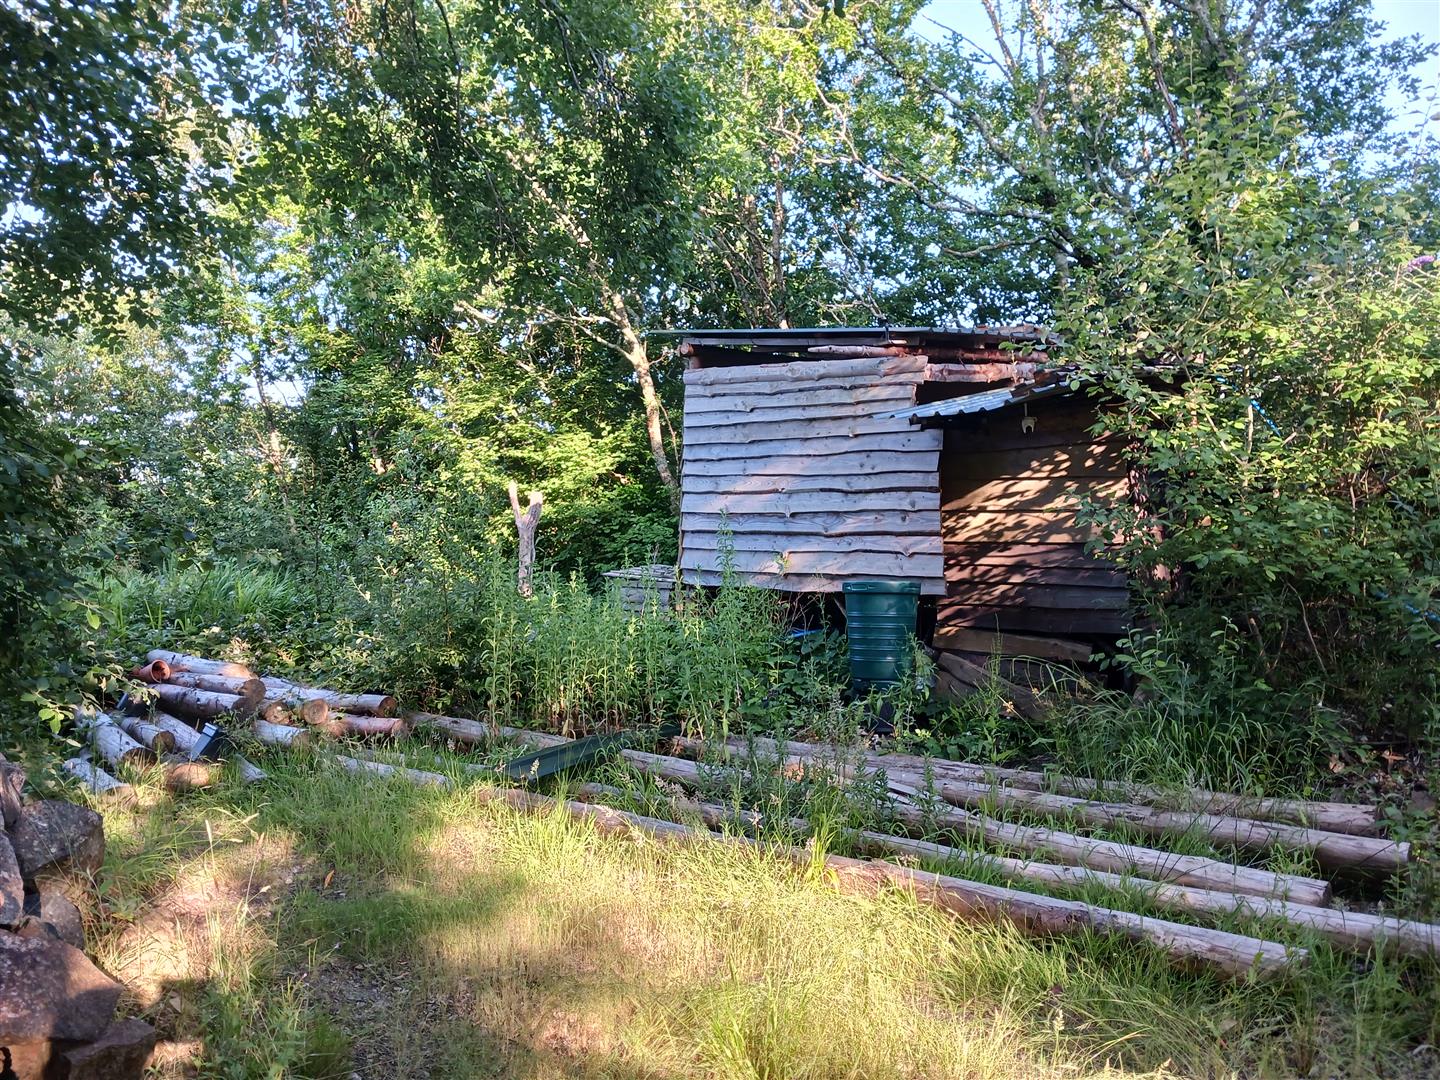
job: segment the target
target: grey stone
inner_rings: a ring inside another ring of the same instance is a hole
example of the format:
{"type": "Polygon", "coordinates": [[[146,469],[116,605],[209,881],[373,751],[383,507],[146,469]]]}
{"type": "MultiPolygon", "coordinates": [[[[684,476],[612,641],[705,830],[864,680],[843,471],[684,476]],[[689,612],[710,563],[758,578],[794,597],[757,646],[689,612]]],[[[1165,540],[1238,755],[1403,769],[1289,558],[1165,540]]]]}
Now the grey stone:
{"type": "Polygon", "coordinates": [[[0,754],[0,827],[7,829],[13,827],[22,809],[21,794],[25,780],[25,774],[20,766],[9,762],[0,754]]]}
{"type": "Polygon", "coordinates": [[[79,949],[50,937],[28,939],[0,931],[0,1046],[42,1039],[95,1040],[109,1026],[122,991],[121,985],[98,969],[79,949]]]}
{"type": "Polygon", "coordinates": [[[43,800],[25,806],[10,835],[22,875],[27,882],[33,881],[38,872],[52,867],[68,869],[90,875],[98,873],[104,858],[103,820],[95,811],[77,804],[56,800],[43,800]]]}
{"type": "Polygon", "coordinates": [[[24,917],[14,931],[23,938],[51,937],[83,950],[85,942],[83,919],[79,910],[67,897],[56,891],[45,889],[37,893],[30,893],[25,896],[24,917]]]}
{"type": "Polygon", "coordinates": [[[0,832],[0,927],[11,927],[23,919],[24,883],[20,868],[10,840],[5,833],[0,832]]]}
{"type": "Polygon", "coordinates": [[[82,1046],[63,1051],[59,1057],[66,1067],[62,1072],[66,1080],[139,1080],[154,1049],[158,1033],[148,1024],[138,1019],[127,1019],[112,1024],[99,1039],[82,1046]]]}

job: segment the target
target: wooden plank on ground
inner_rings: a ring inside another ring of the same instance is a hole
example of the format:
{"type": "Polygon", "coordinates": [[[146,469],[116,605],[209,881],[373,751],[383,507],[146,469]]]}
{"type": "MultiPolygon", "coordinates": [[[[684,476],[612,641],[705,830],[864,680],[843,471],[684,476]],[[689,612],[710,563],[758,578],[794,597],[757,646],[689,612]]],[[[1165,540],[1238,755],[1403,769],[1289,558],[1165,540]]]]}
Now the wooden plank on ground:
{"type": "Polygon", "coordinates": [[[939,494],[935,491],[898,491],[849,494],[818,492],[728,495],[718,494],[686,494],[682,496],[681,513],[754,513],[789,514],[815,512],[845,512],[871,510],[911,511],[938,510],[939,494]]]}
{"type": "MultiPolygon", "coordinates": [[[[876,574],[848,575],[780,575],[739,573],[738,576],[742,583],[756,587],[795,592],[840,592],[846,579],[887,580],[918,580],[912,575],[892,577],[876,574]]],[[[682,579],[687,584],[717,586],[723,583],[723,574],[714,571],[682,570],[682,579]]],[[[920,579],[922,595],[943,596],[944,584],[941,579],[920,579]]]]}
{"type": "Polygon", "coordinates": [[[767,474],[735,475],[714,477],[685,474],[682,485],[683,492],[696,494],[715,493],[742,494],[827,491],[836,492],[909,491],[921,490],[938,492],[938,478],[934,472],[922,471],[849,476],[824,474],[816,476],[797,475],[789,476],[767,474]]]}
{"type": "Polygon", "coordinates": [[[1082,498],[1104,501],[1125,498],[1127,491],[1125,479],[1010,478],[975,481],[952,481],[947,478],[942,510],[1078,510],[1082,498]]]}
{"type": "Polygon", "coordinates": [[[688,548],[681,552],[680,565],[682,570],[722,571],[727,561],[736,571],[782,575],[805,575],[809,574],[863,576],[872,574],[887,577],[933,579],[941,576],[941,560],[939,555],[909,555],[857,552],[789,552],[781,559],[771,553],[746,551],[723,552],[688,548]]]}
{"type": "Polygon", "coordinates": [[[1052,512],[1032,511],[1009,513],[983,511],[967,512],[948,512],[943,515],[942,534],[947,543],[962,542],[1011,543],[1081,543],[1100,538],[1101,534],[1097,526],[1078,523],[1073,512],[1059,511],[1052,512]]]}
{"type": "Polygon", "coordinates": [[[685,415],[736,412],[768,412],[774,410],[831,406],[865,406],[865,411],[880,411],[880,406],[902,408],[914,401],[914,385],[865,382],[850,386],[834,386],[824,389],[810,389],[807,384],[786,384],[790,389],[754,394],[721,393],[719,387],[710,393],[703,392],[703,388],[693,388],[685,397],[685,415]]]}
{"type": "MultiPolygon", "coordinates": [[[[757,551],[772,554],[792,552],[826,551],[833,552],[875,552],[908,555],[941,555],[941,544],[938,534],[912,535],[881,534],[838,536],[814,534],[753,533],[748,531],[729,535],[723,543],[736,551],[757,551]]],[[[715,551],[723,548],[720,533],[686,531],[681,534],[681,548],[715,551]]]]}
{"type": "Polygon", "coordinates": [[[701,445],[686,442],[683,454],[686,469],[692,461],[740,459],[755,461],[767,456],[822,456],[863,451],[909,452],[939,449],[940,429],[912,430],[908,432],[808,438],[777,438],[748,443],[720,442],[701,445]]]}
{"type": "Polygon", "coordinates": [[[1056,638],[1046,638],[1020,634],[1000,634],[963,626],[937,625],[933,638],[936,647],[949,650],[982,653],[997,653],[1009,657],[1030,657],[1075,663],[1088,663],[1093,656],[1094,648],[1083,643],[1056,638]]]}
{"type": "Polygon", "coordinates": [[[844,441],[855,436],[892,434],[903,435],[914,430],[907,421],[871,416],[848,416],[772,423],[757,421],[709,427],[693,427],[686,423],[682,436],[687,446],[745,443],[782,439],[832,440],[838,442],[837,449],[844,449],[844,441]]]}
{"type": "Polygon", "coordinates": [[[940,535],[941,516],[938,510],[918,511],[882,511],[860,512],[849,509],[839,512],[784,513],[778,512],[764,514],[744,513],[731,514],[682,512],[681,526],[684,531],[718,532],[727,529],[733,534],[759,533],[837,536],[874,534],[891,535],[940,535]]]}
{"type": "Polygon", "coordinates": [[[821,475],[845,477],[890,473],[927,472],[936,475],[940,455],[934,449],[897,453],[875,451],[821,455],[772,456],[755,458],[745,457],[714,461],[686,460],[684,467],[684,476],[724,476],[745,475],[814,476],[821,475]]]}

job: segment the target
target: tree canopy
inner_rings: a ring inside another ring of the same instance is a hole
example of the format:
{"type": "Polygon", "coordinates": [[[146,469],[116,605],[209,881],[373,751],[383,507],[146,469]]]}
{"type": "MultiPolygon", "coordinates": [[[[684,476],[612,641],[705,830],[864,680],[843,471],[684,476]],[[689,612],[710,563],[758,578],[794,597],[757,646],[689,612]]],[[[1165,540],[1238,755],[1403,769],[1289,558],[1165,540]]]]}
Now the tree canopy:
{"type": "Polygon", "coordinates": [[[1184,567],[1185,588],[1155,587],[1163,611],[1195,613],[1184,634],[1234,634],[1259,686],[1283,658],[1317,677],[1360,639],[1408,641],[1375,661],[1381,683],[1432,642],[1437,578],[1436,406],[1436,148],[1432,121],[1390,115],[1387,93],[1435,111],[1415,73],[1434,45],[1384,38],[1372,10],[1356,0],[984,0],[986,36],[935,29],[915,0],[606,3],[594,0],[78,4],[23,0],[0,10],[6,60],[0,104],[0,293],[7,330],[0,398],[8,611],[34,616],[8,668],[43,680],[46,597],[98,565],[236,555],[338,575],[411,565],[416,523],[459,551],[508,541],[507,481],[546,491],[541,547],[562,571],[584,574],[672,555],[680,448],[678,361],[650,332],[669,326],[1048,322],[1161,484],[1144,508],[1092,507],[1148,576],[1184,567]]]}

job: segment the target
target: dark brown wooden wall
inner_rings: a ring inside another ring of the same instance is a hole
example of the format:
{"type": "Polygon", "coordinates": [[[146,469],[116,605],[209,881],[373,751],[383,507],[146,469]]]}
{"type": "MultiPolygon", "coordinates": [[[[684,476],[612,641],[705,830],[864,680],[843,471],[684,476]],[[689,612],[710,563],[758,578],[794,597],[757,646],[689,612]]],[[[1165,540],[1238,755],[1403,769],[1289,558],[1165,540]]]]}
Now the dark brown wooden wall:
{"type": "Polygon", "coordinates": [[[1086,493],[1124,495],[1127,483],[1125,465],[1114,443],[1086,432],[1096,421],[1093,403],[1066,399],[1031,404],[1034,431],[1022,431],[1023,409],[1015,407],[961,419],[946,430],[940,464],[946,593],[938,608],[936,644],[942,644],[945,627],[966,627],[984,631],[1066,636],[1113,635],[1125,630],[1128,599],[1125,574],[1103,558],[1085,553],[1085,545],[1097,532],[1076,522],[1076,496],[1086,493]]]}

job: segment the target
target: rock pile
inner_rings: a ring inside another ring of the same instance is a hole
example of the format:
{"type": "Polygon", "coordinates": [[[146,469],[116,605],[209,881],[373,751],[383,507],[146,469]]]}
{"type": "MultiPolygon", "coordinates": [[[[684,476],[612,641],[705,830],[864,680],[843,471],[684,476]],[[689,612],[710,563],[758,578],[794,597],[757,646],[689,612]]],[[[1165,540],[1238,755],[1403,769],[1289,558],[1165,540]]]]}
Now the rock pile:
{"type": "Polygon", "coordinates": [[[23,800],[24,771],[0,755],[0,1079],[13,1080],[124,1080],[141,1077],[156,1040],[156,1032],[142,1020],[115,1020],[114,1013],[123,988],[85,957],[83,922],[79,911],[65,892],[66,883],[97,873],[105,856],[102,818],[91,809],[61,800],[23,800]]]}

